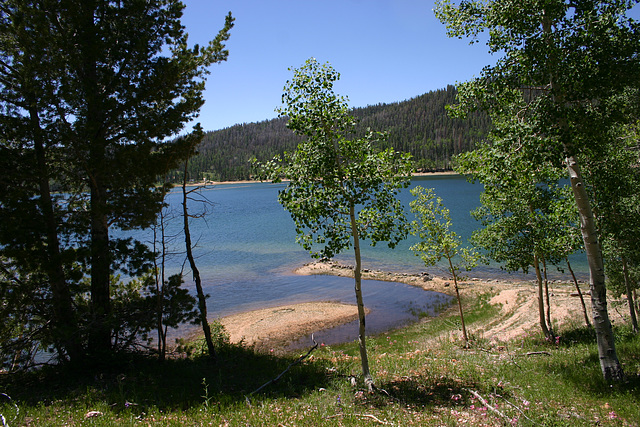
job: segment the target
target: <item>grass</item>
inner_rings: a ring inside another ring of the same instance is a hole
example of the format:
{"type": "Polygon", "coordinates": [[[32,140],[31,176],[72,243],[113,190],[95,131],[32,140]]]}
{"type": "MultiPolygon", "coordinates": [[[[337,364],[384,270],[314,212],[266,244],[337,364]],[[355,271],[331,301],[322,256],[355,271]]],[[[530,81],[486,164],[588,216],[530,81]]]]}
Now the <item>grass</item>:
{"type": "MultiPolygon", "coordinates": [[[[274,378],[296,360],[299,354],[280,355],[262,354],[238,346],[226,345],[220,349],[219,362],[214,364],[197,354],[160,363],[152,357],[129,355],[101,368],[83,372],[49,368],[28,374],[0,376],[0,412],[10,426],[28,425],[39,426],[120,426],[147,425],[282,426],[471,425],[574,426],[578,425],[637,426],[640,422],[640,339],[623,326],[616,327],[617,349],[628,379],[624,384],[609,384],[602,380],[593,332],[578,326],[569,326],[560,331],[559,342],[547,342],[536,331],[505,343],[492,342],[473,335],[471,348],[465,349],[456,329],[457,317],[452,309],[442,315],[368,340],[370,362],[377,386],[385,391],[372,394],[363,393],[362,384],[352,385],[351,378],[360,379],[360,364],[356,342],[337,346],[321,346],[300,364],[294,366],[277,382],[248,397],[252,391],[274,378]]],[[[469,331],[500,316],[499,311],[487,303],[488,296],[465,301],[469,331]]]]}

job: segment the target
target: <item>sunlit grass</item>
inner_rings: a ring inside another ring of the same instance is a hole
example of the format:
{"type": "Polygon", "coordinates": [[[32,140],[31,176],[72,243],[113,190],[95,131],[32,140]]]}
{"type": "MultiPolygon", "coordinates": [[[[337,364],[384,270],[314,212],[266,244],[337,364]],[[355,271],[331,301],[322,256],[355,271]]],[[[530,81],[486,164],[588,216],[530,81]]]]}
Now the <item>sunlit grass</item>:
{"type": "Polygon", "coordinates": [[[579,326],[571,326],[559,331],[559,342],[547,342],[540,333],[528,333],[506,343],[484,339],[480,331],[484,323],[500,318],[499,310],[488,303],[490,295],[464,301],[472,339],[470,348],[464,348],[454,309],[404,328],[368,338],[371,367],[379,392],[372,394],[364,393],[361,382],[359,353],[355,342],[334,346],[321,346],[300,364],[292,367],[277,383],[268,385],[258,393],[251,393],[286,369],[303,352],[284,356],[255,353],[250,349],[227,345],[221,349],[217,365],[198,355],[159,362],[151,357],[128,356],[109,366],[80,373],[69,370],[46,369],[29,375],[0,377],[1,390],[12,398],[0,401],[0,410],[10,426],[23,425],[51,426],[70,425],[125,426],[131,425],[298,426],[338,425],[345,426],[380,425],[524,425],[565,426],[586,425],[637,426],[640,419],[640,339],[623,326],[616,328],[617,348],[629,381],[617,386],[602,381],[593,332],[579,326]]]}

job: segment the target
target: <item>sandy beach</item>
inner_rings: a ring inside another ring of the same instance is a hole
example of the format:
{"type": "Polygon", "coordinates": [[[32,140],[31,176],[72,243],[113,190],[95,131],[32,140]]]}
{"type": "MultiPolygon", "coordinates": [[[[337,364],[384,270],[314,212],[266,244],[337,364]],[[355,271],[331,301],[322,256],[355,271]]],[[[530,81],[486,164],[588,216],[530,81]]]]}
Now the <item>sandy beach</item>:
{"type": "Polygon", "coordinates": [[[256,310],[232,315],[224,317],[220,320],[230,336],[231,342],[237,343],[241,342],[262,352],[280,352],[288,343],[308,334],[350,322],[357,319],[357,307],[353,305],[330,302],[309,302],[256,310]]]}
{"type": "MultiPolygon", "coordinates": [[[[271,351],[280,352],[289,343],[297,338],[358,319],[355,305],[326,302],[308,302],[252,311],[224,317],[220,320],[230,335],[232,342],[242,342],[253,347],[259,351],[271,351]]],[[[530,281],[487,280],[469,279],[459,284],[461,295],[477,295],[491,292],[494,296],[489,302],[502,308],[501,318],[481,326],[474,326],[474,334],[491,340],[506,341],[524,333],[538,328],[537,285],[530,281]]],[[[554,282],[550,284],[552,311],[552,319],[557,325],[572,321],[583,322],[582,308],[574,284],[554,282]]],[[[441,277],[433,277],[427,274],[407,274],[365,270],[363,274],[363,279],[401,282],[427,290],[440,292],[450,295],[454,295],[452,280],[441,277]]],[[[305,265],[297,269],[294,273],[306,275],[322,274],[353,277],[353,268],[330,261],[317,261],[305,265]]],[[[581,287],[590,317],[588,287],[583,283],[581,287]]],[[[612,317],[618,314],[611,313],[612,317]]]]}

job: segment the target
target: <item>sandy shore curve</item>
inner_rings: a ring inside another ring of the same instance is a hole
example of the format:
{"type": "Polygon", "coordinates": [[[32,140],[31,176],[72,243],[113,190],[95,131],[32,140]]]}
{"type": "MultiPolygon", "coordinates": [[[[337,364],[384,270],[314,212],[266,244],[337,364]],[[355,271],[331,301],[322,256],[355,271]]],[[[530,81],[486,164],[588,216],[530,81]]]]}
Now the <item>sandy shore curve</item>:
{"type": "Polygon", "coordinates": [[[332,302],[306,302],[250,311],[222,317],[220,321],[229,334],[231,343],[242,343],[262,352],[280,352],[291,342],[303,336],[350,322],[357,319],[357,309],[356,305],[332,302]]]}
{"type": "MultiPolygon", "coordinates": [[[[357,309],[355,305],[331,302],[307,302],[257,310],[224,317],[221,321],[234,343],[240,342],[253,347],[258,351],[285,352],[288,344],[303,336],[350,322],[357,319],[357,309]]],[[[538,323],[536,284],[530,281],[510,280],[495,280],[467,279],[459,284],[460,292],[467,295],[489,294],[493,296],[489,302],[501,308],[502,317],[483,325],[475,326],[475,333],[488,339],[507,340],[530,330],[535,330],[538,323]]],[[[418,274],[409,274],[367,270],[363,270],[363,279],[400,282],[427,290],[439,292],[455,296],[452,279],[432,276],[426,273],[418,274]]],[[[549,285],[552,297],[552,316],[558,325],[570,321],[580,321],[582,317],[575,287],[570,283],[555,281],[549,285]]],[[[315,261],[296,269],[294,273],[305,275],[331,275],[347,277],[353,277],[353,267],[330,261],[315,261]]],[[[588,287],[581,283],[586,298],[588,298],[588,287]]]]}

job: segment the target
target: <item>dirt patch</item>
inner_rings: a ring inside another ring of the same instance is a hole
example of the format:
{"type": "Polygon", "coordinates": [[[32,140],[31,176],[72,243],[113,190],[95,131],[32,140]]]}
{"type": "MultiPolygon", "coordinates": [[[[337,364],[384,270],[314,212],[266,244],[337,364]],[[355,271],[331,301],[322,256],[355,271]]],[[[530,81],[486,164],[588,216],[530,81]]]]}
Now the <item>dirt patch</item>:
{"type": "Polygon", "coordinates": [[[234,343],[243,342],[259,351],[276,352],[283,348],[292,341],[305,335],[347,323],[357,319],[357,307],[353,305],[329,302],[310,302],[257,310],[223,317],[221,321],[230,336],[230,340],[234,343]]]}

